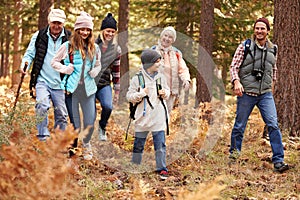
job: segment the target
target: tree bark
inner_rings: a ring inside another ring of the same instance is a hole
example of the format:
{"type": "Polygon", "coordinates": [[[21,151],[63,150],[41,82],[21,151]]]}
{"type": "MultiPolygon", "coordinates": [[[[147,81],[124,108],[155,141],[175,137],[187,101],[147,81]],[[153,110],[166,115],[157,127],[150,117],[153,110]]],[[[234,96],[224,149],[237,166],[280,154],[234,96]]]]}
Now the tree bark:
{"type": "MultiPolygon", "coordinates": [[[[10,68],[9,63],[10,47],[9,49],[11,40],[10,37],[10,31],[5,31],[5,39],[4,62],[3,75],[4,77],[9,75],[10,68]]],[[[10,23],[11,25],[11,18],[8,14],[6,17],[6,25],[5,23],[6,30],[10,30],[11,27],[10,23]]]]}
{"type": "Polygon", "coordinates": [[[274,0],[274,41],[278,46],[278,50],[277,69],[278,67],[277,80],[275,86],[274,96],[277,107],[278,119],[282,129],[284,130],[288,130],[291,136],[300,136],[300,96],[300,64],[300,48],[300,0],[274,0]]]}
{"type": "MultiPolygon", "coordinates": [[[[12,82],[12,86],[18,84],[20,81],[20,76],[17,72],[19,68],[21,63],[20,46],[22,35],[22,29],[18,26],[22,24],[22,20],[19,16],[18,13],[15,15],[14,16],[14,21],[19,23],[15,23],[14,26],[14,41],[13,46],[14,50],[13,57],[13,65],[12,82]]],[[[21,2],[19,0],[15,0],[15,7],[17,8],[17,12],[18,12],[21,10],[22,6],[21,2]]]]}
{"type": "Polygon", "coordinates": [[[198,71],[196,77],[197,82],[196,97],[195,107],[198,107],[200,102],[210,102],[212,97],[212,90],[213,68],[213,64],[211,63],[211,59],[213,47],[213,39],[212,41],[213,34],[214,12],[214,0],[202,0],[201,3],[200,29],[200,37],[199,35],[200,46],[198,52],[198,71]],[[208,58],[203,50],[203,47],[210,57],[208,58]]]}
{"type": "MultiPolygon", "coordinates": [[[[4,26],[1,26],[0,39],[0,49],[1,55],[0,70],[0,77],[3,77],[4,75],[4,26]]],[[[0,23],[4,25],[4,14],[2,13],[0,13],[0,23]]]]}
{"type": "MultiPolygon", "coordinates": [[[[191,21],[189,16],[193,16],[194,14],[195,2],[189,0],[187,1],[178,1],[177,11],[176,24],[176,31],[186,35],[192,38],[194,33],[193,26],[193,21],[191,21]]],[[[186,53],[190,53],[191,49],[189,48],[192,46],[191,41],[193,40],[187,40],[178,38],[175,43],[176,47],[181,51],[186,62],[190,70],[191,78],[195,77],[195,75],[191,73],[194,70],[191,70],[190,66],[186,59],[186,53]],[[188,52],[185,51],[188,50],[188,52]]],[[[184,99],[183,104],[186,105],[188,104],[189,98],[188,100],[189,94],[189,90],[185,91],[184,90],[183,96],[184,94],[184,99]]],[[[178,95],[181,95],[182,90],[180,90],[178,95]]],[[[180,87],[182,86],[182,82],[180,79],[180,87]]]]}
{"type": "Polygon", "coordinates": [[[121,90],[120,88],[119,104],[123,103],[125,102],[127,90],[129,86],[129,69],[128,48],[128,33],[129,13],[129,0],[119,0],[119,20],[118,27],[119,31],[118,42],[122,50],[121,62],[120,67],[121,78],[120,80],[121,90]]]}
{"type": "Polygon", "coordinates": [[[50,11],[51,6],[53,5],[53,1],[55,0],[40,0],[39,18],[38,24],[38,28],[39,30],[47,26],[48,24],[48,15],[50,11]]]}

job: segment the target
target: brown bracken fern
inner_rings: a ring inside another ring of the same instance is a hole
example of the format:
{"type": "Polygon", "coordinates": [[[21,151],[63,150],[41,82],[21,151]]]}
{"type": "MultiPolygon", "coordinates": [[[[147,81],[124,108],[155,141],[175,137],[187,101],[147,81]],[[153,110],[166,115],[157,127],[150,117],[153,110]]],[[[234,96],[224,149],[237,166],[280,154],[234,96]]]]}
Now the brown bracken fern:
{"type": "Polygon", "coordinates": [[[9,145],[2,145],[0,153],[2,160],[0,163],[0,199],[24,199],[28,200],[33,199],[37,200],[42,199],[78,199],[79,189],[76,182],[72,178],[75,172],[69,162],[66,152],[69,145],[75,136],[71,129],[64,132],[57,131],[45,142],[41,142],[35,139],[35,137],[27,137],[19,131],[15,131],[12,135],[12,137],[24,137],[19,139],[12,138],[9,145]]]}

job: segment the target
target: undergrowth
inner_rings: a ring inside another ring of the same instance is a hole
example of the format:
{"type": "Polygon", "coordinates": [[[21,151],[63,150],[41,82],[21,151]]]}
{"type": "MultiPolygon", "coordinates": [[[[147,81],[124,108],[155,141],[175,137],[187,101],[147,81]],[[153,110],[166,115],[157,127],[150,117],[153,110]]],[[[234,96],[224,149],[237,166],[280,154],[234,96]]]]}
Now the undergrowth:
{"type": "MultiPolygon", "coordinates": [[[[300,144],[300,138],[289,137],[285,131],[282,132],[285,145],[285,161],[293,167],[284,174],[274,173],[271,161],[272,152],[268,141],[262,138],[263,123],[259,112],[255,109],[250,117],[245,134],[241,155],[235,163],[229,163],[228,152],[230,141],[230,135],[233,124],[235,105],[222,105],[202,104],[193,112],[176,110],[172,113],[171,126],[171,135],[167,137],[167,145],[171,147],[175,141],[175,148],[188,144],[177,159],[173,160],[168,166],[170,177],[165,181],[160,181],[155,171],[147,171],[140,173],[131,173],[112,166],[112,162],[118,164],[115,166],[135,167],[123,159],[114,160],[114,155],[122,150],[129,154],[132,152],[133,134],[129,133],[129,140],[124,140],[128,117],[127,112],[114,113],[107,129],[109,141],[113,144],[108,147],[104,145],[97,146],[97,134],[93,135],[92,142],[95,158],[90,161],[84,161],[81,154],[82,150],[79,145],[75,157],[68,158],[68,149],[74,138],[78,136],[70,126],[63,132],[56,130],[51,130],[51,137],[45,142],[41,142],[36,139],[35,116],[32,104],[28,98],[21,97],[13,121],[9,121],[9,108],[3,108],[3,105],[11,105],[12,100],[0,100],[1,113],[7,113],[1,116],[0,135],[1,148],[0,153],[0,199],[50,199],[109,200],[113,199],[156,200],[232,199],[236,200],[245,199],[270,199],[294,200],[299,199],[300,185],[299,170],[300,162],[299,158],[300,144]],[[181,143],[190,137],[184,135],[189,128],[195,121],[197,125],[197,134],[190,143],[181,143]],[[101,160],[98,151],[106,154],[105,160],[101,160]],[[216,115],[224,116],[220,120],[216,115]]],[[[154,154],[152,141],[150,136],[146,144],[145,151],[154,154]]],[[[53,127],[53,113],[49,112],[50,121],[49,128],[53,127]]]]}

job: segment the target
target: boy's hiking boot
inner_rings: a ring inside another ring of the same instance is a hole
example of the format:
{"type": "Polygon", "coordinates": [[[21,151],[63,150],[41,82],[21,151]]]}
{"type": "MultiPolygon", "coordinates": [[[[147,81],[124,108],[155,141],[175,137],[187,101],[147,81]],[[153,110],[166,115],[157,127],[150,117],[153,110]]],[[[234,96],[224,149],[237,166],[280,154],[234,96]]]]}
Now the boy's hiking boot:
{"type": "Polygon", "coordinates": [[[279,163],[275,163],[274,166],[274,172],[278,172],[281,173],[289,169],[290,168],[289,165],[283,162],[277,162],[279,163]]]}
{"type": "Polygon", "coordinates": [[[238,151],[234,151],[233,153],[230,153],[229,158],[229,164],[228,162],[229,165],[232,164],[236,163],[237,159],[239,158],[240,154],[238,151]]]}
{"type": "Polygon", "coordinates": [[[107,139],[106,133],[105,130],[100,127],[99,128],[99,140],[102,141],[106,141],[107,139]]]}
{"type": "Polygon", "coordinates": [[[160,171],[160,175],[159,173],[160,176],[161,181],[162,180],[166,180],[168,177],[168,172],[164,170],[160,171]]]}

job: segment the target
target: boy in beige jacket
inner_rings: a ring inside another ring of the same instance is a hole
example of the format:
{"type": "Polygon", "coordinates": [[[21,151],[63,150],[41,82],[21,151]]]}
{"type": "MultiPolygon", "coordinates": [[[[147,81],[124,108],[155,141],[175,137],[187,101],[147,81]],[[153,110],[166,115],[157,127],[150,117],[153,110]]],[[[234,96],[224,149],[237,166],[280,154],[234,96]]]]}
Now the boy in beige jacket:
{"type": "Polygon", "coordinates": [[[129,89],[126,96],[128,101],[134,104],[138,104],[135,114],[135,136],[132,159],[132,163],[140,164],[142,160],[142,156],[147,136],[151,130],[152,133],[155,152],[156,166],[156,171],[160,173],[160,177],[164,180],[168,177],[168,170],[166,166],[166,147],[165,140],[166,118],[167,116],[163,104],[170,94],[170,91],[165,78],[162,73],[159,72],[160,62],[161,57],[159,53],[154,50],[147,49],[142,52],[141,59],[143,66],[140,73],[142,74],[143,83],[141,85],[141,76],[136,75],[131,80],[129,89]]]}

